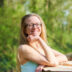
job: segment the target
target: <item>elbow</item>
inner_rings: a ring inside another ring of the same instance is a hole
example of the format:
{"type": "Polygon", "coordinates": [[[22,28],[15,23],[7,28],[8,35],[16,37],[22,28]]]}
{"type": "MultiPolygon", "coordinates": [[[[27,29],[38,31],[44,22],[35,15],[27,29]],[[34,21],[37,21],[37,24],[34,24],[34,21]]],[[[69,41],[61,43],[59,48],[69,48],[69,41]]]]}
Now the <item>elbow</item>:
{"type": "Polygon", "coordinates": [[[49,65],[53,67],[55,67],[59,65],[59,63],[57,59],[49,61],[49,65]]]}
{"type": "Polygon", "coordinates": [[[42,65],[45,65],[49,67],[55,67],[59,65],[59,63],[57,62],[43,62],[42,65]]]}
{"type": "Polygon", "coordinates": [[[49,66],[54,67],[58,66],[60,64],[57,62],[55,63],[50,63],[49,66]]]}

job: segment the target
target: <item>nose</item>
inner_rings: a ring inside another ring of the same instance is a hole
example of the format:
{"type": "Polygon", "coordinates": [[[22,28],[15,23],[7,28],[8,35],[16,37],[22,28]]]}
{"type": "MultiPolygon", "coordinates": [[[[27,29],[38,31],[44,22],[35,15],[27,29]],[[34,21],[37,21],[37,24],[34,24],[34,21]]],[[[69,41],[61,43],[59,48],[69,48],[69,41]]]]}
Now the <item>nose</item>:
{"type": "Polygon", "coordinates": [[[38,26],[34,25],[33,24],[33,28],[36,28],[38,26]]]}

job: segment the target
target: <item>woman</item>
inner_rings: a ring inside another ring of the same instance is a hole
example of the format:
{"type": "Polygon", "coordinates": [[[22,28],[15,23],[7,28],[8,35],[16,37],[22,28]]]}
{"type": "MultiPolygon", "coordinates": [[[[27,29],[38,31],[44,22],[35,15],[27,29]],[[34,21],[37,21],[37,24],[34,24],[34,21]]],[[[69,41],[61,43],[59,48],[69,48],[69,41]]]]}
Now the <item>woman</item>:
{"type": "Polygon", "coordinates": [[[18,62],[18,68],[17,66],[18,71],[16,72],[36,72],[34,71],[39,72],[41,69],[42,71],[43,66],[56,66],[63,63],[64,62],[68,61],[67,60],[66,56],[62,54],[55,50],[54,50],[47,45],[46,32],[45,25],[43,21],[39,15],[35,14],[29,14],[27,15],[22,18],[21,27],[21,35],[20,44],[18,50],[17,58],[18,62]]]}

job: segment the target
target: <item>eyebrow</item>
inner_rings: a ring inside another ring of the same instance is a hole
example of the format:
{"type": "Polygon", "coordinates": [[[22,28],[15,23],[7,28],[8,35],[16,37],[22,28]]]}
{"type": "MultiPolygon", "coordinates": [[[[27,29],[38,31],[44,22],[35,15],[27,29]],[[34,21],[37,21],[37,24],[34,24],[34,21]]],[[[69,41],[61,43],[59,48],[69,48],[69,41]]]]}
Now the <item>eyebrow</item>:
{"type": "MultiPolygon", "coordinates": [[[[40,24],[41,25],[43,23],[31,23],[30,25],[35,24],[40,24]]],[[[30,24],[25,23],[25,25],[29,25],[30,24]]]]}

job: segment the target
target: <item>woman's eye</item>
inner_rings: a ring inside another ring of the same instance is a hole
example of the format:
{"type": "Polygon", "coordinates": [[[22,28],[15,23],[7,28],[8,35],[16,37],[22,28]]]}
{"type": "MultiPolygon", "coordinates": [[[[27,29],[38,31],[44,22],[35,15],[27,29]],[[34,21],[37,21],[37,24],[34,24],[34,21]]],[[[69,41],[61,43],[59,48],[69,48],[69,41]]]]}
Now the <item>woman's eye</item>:
{"type": "Polygon", "coordinates": [[[29,25],[27,26],[31,26],[33,25],[29,25]]]}

